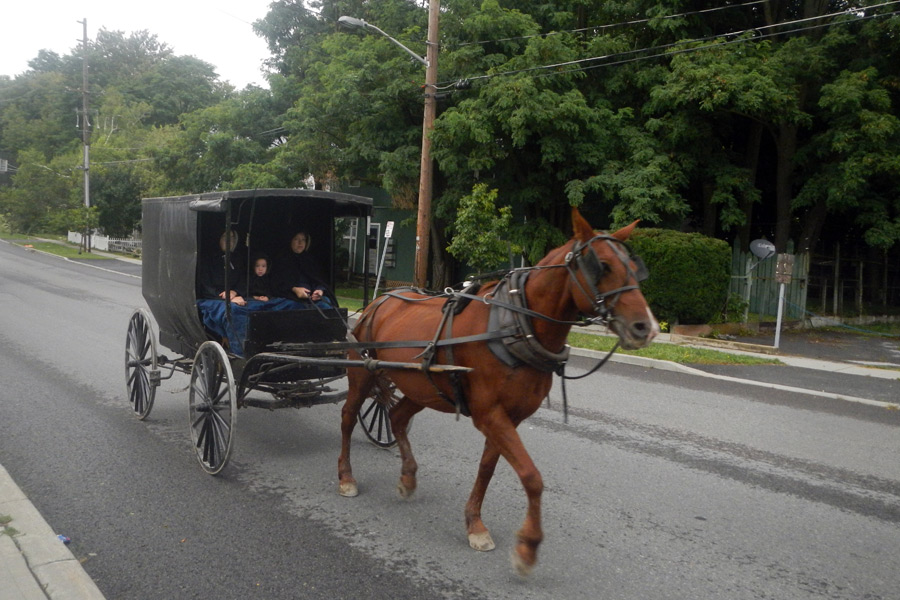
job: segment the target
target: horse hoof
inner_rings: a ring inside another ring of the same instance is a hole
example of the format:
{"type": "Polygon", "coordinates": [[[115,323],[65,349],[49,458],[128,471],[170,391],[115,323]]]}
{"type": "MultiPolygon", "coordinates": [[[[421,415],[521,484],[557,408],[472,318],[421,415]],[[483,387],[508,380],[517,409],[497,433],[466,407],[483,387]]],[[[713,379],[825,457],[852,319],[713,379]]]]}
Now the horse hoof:
{"type": "Polygon", "coordinates": [[[490,551],[495,549],[495,544],[491,537],[489,532],[485,531],[486,532],[469,534],[468,539],[470,547],[478,551],[485,552],[490,551]]]}
{"type": "Polygon", "coordinates": [[[354,497],[358,495],[358,488],[355,482],[341,482],[339,485],[339,494],[344,497],[354,497]]]}
{"type": "Polygon", "coordinates": [[[413,496],[415,492],[415,488],[408,487],[401,482],[398,482],[397,489],[399,494],[402,499],[408,500],[413,496]]]}
{"type": "Polygon", "coordinates": [[[534,564],[527,564],[517,552],[513,551],[511,554],[511,563],[516,572],[519,576],[524,578],[529,576],[534,568],[534,564]]]}

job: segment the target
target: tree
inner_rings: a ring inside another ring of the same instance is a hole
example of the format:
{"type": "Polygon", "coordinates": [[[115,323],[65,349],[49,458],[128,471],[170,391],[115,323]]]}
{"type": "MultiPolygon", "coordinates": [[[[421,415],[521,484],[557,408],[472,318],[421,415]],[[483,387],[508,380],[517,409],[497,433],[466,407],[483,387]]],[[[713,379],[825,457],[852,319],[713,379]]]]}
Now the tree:
{"type": "Polygon", "coordinates": [[[489,190],[485,184],[477,184],[473,190],[472,194],[461,199],[458,217],[454,225],[455,235],[447,249],[450,254],[462,260],[471,267],[479,271],[487,271],[501,267],[521,252],[521,247],[504,238],[509,234],[512,215],[510,207],[496,208],[497,190],[489,190]]]}
{"type": "Polygon", "coordinates": [[[51,229],[56,232],[59,228],[59,223],[53,220],[54,215],[78,205],[80,188],[75,170],[67,168],[74,156],[62,156],[50,161],[36,150],[24,150],[18,154],[18,170],[12,178],[12,185],[0,190],[0,213],[12,231],[26,233],[51,229]]]}
{"type": "MultiPolygon", "coordinates": [[[[841,169],[832,162],[840,159],[837,153],[826,151],[823,145],[840,133],[832,127],[843,121],[845,126],[856,119],[849,114],[840,119],[833,112],[845,105],[834,99],[837,88],[850,93],[844,73],[850,64],[876,63],[885,68],[882,57],[859,49],[859,36],[870,37],[881,27],[864,23],[849,15],[840,26],[832,22],[827,29],[733,47],[723,38],[702,51],[673,57],[667,81],[652,90],[651,112],[673,121],[672,112],[693,114],[698,122],[716,123],[720,148],[733,148],[730,166],[746,168],[746,177],[735,190],[745,195],[743,200],[732,193],[719,191],[719,202],[731,208],[721,225],[738,224],[737,213],[742,211],[748,224],[755,192],[745,184],[752,182],[769,190],[776,210],[771,211],[776,247],[783,252],[790,237],[799,238],[801,249],[813,249],[830,210],[847,205],[834,197],[844,187],[834,177],[841,169]],[[776,160],[770,172],[758,172],[759,155],[773,147],[776,160]],[[802,215],[802,230],[794,225],[802,215]],[[743,148],[733,145],[743,139],[743,148]]],[[[880,138],[883,158],[876,160],[880,174],[887,175],[892,171],[890,156],[895,146],[893,107],[887,91],[871,107],[876,107],[880,117],[868,113],[878,125],[867,130],[874,135],[866,142],[872,150],[880,138]]],[[[815,17],[845,6],[841,3],[807,2],[795,13],[789,3],[772,2],[775,13],[765,13],[769,23],[777,17],[815,17]]],[[[867,71],[875,89],[890,83],[875,71],[867,71]]],[[[845,106],[852,110],[858,101],[845,106]]]]}
{"type": "MultiPolygon", "coordinates": [[[[238,182],[245,185],[248,177],[247,166],[267,163],[274,143],[280,136],[276,116],[270,112],[267,91],[251,87],[213,106],[182,115],[180,128],[164,146],[154,151],[157,165],[165,174],[167,193],[196,193],[221,189],[234,189],[238,182]]],[[[282,185],[295,185],[304,178],[300,177],[295,181],[278,181],[282,185]]]]}
{"type": "Polygon", "coordinates": [[[357,180],[377,183],[388,189],[401,204],[412,206],[417,185],[422,121],[421,91],[415,82],[422,79],[423,69],[383,37],[337,30],[337,18],[344,14],[366,19],[413,47],[418,43],[408,38],[423,32],[426,14],[407,0],[391,0],[377,3],[349,2],[324,2],[311,4],[320,11],[312,14],[294,2],[276,2],[263,22],[258,24],[276,55],[278,74],[270,79],[276,99],[288,94],[292,105],[285,116],[286,141],[278,148],[278,162],[293,164],[300,175],[312,174],[319,182],[357,180]]]}

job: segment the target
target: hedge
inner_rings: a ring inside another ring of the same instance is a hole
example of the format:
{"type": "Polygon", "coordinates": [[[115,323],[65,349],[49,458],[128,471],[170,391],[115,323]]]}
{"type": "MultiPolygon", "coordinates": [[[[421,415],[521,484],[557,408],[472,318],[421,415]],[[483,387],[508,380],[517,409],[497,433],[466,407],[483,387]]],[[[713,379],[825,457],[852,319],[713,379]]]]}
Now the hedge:
{"type": "Polygon", "coordinates": [[[629,242],[635,253],[643,258],[651,275],[640,286],[656,317],[663,322],[686,324],[706,324],[722,312],[728,293],[730,278],[731,251],[727,242],[695,233],[683,233],[668,229],[638,228],[632,235],[629,242]]]}

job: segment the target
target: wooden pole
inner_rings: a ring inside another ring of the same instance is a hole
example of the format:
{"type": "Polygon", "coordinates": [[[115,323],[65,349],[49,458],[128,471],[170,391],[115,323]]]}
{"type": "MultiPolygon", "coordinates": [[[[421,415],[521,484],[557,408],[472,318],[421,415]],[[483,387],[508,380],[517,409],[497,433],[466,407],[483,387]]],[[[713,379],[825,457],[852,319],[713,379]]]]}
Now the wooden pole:
{"type": "Polygon", "coordinates": [[[83,24],[83,36],[82,40],[83,62],[82,113],[83,163],[83,180],[84,190],[85,224],[84,234],[82,238],[82,244],[86,252],[91,252],[89,215],[90,201],[90,176],[89,172],[90,158],[90,148],[91,134],[89,118],[88,67],[88,48],[87,19],[78,22],[83,24]]]}
{"type": "Polygon", "coordinates": [[[435,95],[437,79],[438,43],[440,0],[429,0],[429,8],[427,40],[425,94],[418,205],[414,278],[416,287],[426,288],[428,283],[428,273],[430,240],[433,163],[431,157],[431,133],[436,115],[436,102],[435,95]]]}

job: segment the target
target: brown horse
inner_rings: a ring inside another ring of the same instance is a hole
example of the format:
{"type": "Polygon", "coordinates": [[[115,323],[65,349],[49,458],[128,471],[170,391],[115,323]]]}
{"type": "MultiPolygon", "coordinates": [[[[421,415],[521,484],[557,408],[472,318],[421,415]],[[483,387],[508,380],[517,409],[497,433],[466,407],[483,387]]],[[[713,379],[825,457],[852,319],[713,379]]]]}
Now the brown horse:
{"type": "Polygon", "coordinates": [[[477,292],[478,300],[473,300],[448,324],[442,308],[447,297],[424,296],[411,290],[382,296],[367,307],[353,331],[360,343],[373,345],[365,354],[385,361],[422,362],[422,347],[397,347],[402,340],[437,340],[470,338],[451,345],[434,344],[434,361],[472,368],[458,378],[444,374],[430,375],[420,371],[348,369],[349,393],[342,411],[342,448],[339,460],[339,491],[342,496],[357,496],[358,490],[349,461],[350,439],[361,405],[381,377],[391,380],[404,396],[389,414],[402,459],[399,493],[406,498],[415,491],[417,467],[406,432],[411,417],[426,407],[445,412],[455,412],[459,404],[486,439],[477,477],[464,511],[470,547],[482,551],[493,550],[494,543],[480,515],[483,499],[500,456],[504,457],[518,475],[527,494],[528,510],[512,557],[519,574],[527,575],[536,563],[538,545],[542,540],[540,505],[543,483],[515,428],[536,411],[551,389],[553,372],[567,360],[566,338],[578,314],[605,318],[625,349],[647,346],[660,329],[638,287],[644,266],[624,244],[637,222],[610,235],[596,233],[576,209],[572,211],[574,238],[551,252],[535,267],[513,271],[521,277],[511,283],[508,277],[477,292]],[[485,340],[492,328],[505,321],[491,316],[492,309],[511,307],[507,312],[526,329],[501,340],[485,340]]]}

